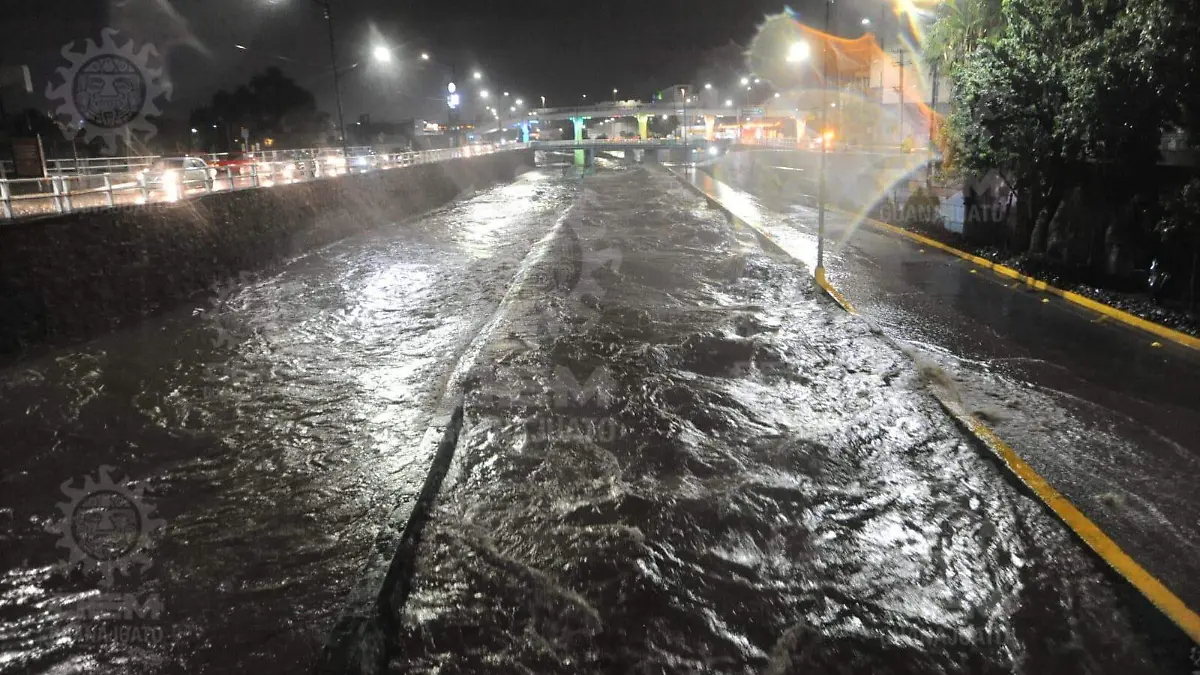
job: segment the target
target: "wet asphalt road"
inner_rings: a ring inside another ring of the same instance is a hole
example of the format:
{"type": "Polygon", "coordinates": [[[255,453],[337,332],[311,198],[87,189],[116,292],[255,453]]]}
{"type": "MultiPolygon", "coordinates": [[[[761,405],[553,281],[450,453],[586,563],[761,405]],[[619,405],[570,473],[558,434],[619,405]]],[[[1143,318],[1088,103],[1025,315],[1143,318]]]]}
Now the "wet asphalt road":
{"type": "MultiPolygon", "coordinates": [[[[1164,340],[945,254],[831,211],[827,215],[829,278],[863,315],[913,351],[919,361],[941,371],[966,405],[1020,453],[1022,457],[1140,563],[1192,608],[1200,608],[1200,500],[1195,497],[1200,471],[1200,352],[1164,340]]],[[[799,256],[815,263],[816,211],[802,194],[781,195],[760,184],[740,184],[745,191],[730,195],[743,208],[756,210],[769,231],[799,256]]]]}
{"type": "Polygon", "coordinates": [[[522,259],[571,201],[574,186],[559,175],[535,171],[414,221],[389,225],[310,255],[267,277],[227,280],[209,300],[80,346],[48,350],[0,370],[0,673],[180,673],[295,673],[311,671],[349,590],[363,570],[378,528],[393,506],[419,491],[429,459],[413,455],[447,378],[469,340],[491,316],[522,259]],[[70,559],[70,540],[45,528],[69,520],[76,545],[91,553],[82,560],[121,561],[127,545],[140,543],[148,569],[133,561],[129,577],[116,570],[111,588],[97,570],[84,569],[64,578],[54,566],[70,559]],[[131,508],[126,485],[104,497],[102,484],[65,516],[56,508],[108,464],[114,482],[127,476],[156,510],[142,514],[131,508]],[[143,612],[159,599],[163,610],[158,615],[98,616],[93,605],[116,597],[118,608],[143,612]],[[151,629],[148,636],[115,633],[124,624],[151,629]]]}
{"type": "Polygon", "coordinates": [[[765,253],[750,232],[738,232],[663,171],[640,168],[589,176],[572,210],[532,254],[530,283],[514,289],[509,308],[466,387],[464,426],[448,476],[417,554],[411,590],[399,613],[390,673],[1121,673],[1161,671],[1110,573],[1037,503],[1006,481],[997,465],[959,432],[925,390],[922,374],[909,357],[859,319],[844,315],[813,296],[807,270],[790,258],[765,253]]]}

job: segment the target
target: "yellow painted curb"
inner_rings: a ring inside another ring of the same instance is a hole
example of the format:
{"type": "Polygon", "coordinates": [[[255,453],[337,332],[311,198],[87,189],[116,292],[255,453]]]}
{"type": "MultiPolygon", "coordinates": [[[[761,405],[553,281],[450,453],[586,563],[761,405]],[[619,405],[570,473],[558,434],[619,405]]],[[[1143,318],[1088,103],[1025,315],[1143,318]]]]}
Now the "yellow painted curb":
{"type": "MultiPolygon", "coordinates": [[[[1060,297],[1068,301],[1119,321],[1190,348],[1200,350],[1200,338],[1195,337],[1134,315],[1077,293],[1060,289],[1008,267],[958,249],[933,239],[881,221],[862,216],[863,221],[884,230],[903,236],[927,246],[933,247],[993,271],[1002,276],[1022,282],[1028,287],[1060,297]]],[[[857,215],[838,209],[844,215],[857,218],[857,215]]]]}
{"type": "MultiPolygon", "coordinates": [[[[994,454],[1012,474],[1049,508],[1090,548],[1195,642],[1200,643],[1200,617],[1156,578],[1142,567],[1065,497],[1055,489],[992,430],[958,404],[931,389],[935,397],[948,413],[994,454]]],[[[864,219],[886,229],[893,230],[928,245],[948,252],[1074,302],[1078,298],[1109,311],[1095,310],[1128,323],[1121,315],[1164,331],[1187,338],[1194,344],[1180,342],[1200,350],[1200,340],[1185,335],[1067,291],[1062,291],[1011,269],[958,250],[926,237],[871,219],[864,219]]],[[[817,285],[852,316],[857,314],[847,299],[828,282],[823,267],[814,271],[817,285]]],[[[777,246],[777,242],[763,229],[734,215],[713,196],[684,178],[675,175],[686,185],[691,187],[713,204],[721,208],[737,222],[750,227],[777,246]]]]}
{"type": "Polygon", "coordinates": [[[824,267],[816,268],[815,275],[817,285],[821,288],[839,305],[846,311],[855,316],[857,312],[846,298],[829,283],[826,277],[824,267]]]}
{"type": "Polygon", "coordinates": [[[1064,523],[1098,555],[1142,594],[1195,642],[1200,643],[1200,617],[1186,605],[1156,578],[1144,569],[1064,496],[1056,490],[989,428],[973,416],[967,413],[956,403],[937,395],[940,403],[977,438],[987,446],[1021,482],[1037,495],[1064,523]]]}

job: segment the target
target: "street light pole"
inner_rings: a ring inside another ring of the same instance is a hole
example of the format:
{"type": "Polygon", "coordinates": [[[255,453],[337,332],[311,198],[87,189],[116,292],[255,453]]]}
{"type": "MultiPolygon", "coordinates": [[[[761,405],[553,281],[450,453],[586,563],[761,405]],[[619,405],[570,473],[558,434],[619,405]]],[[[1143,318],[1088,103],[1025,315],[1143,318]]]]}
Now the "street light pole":
{"type": "Polygon", "coordinates": [[[337,65],[335,32],[331,6],[329,0],[314,0],[317,4],[321,5],[324,9],[328,30],[331,63],[332,67],[341,143],[343,158],[347,158],[347,139],[340,88],[340,78],[337,65]]]}
{"type": "MultiPolygon", "coordinates": [[[[826,36],[822,36],[822,104],[820,136],[821,142],[821,151],[819,165],[818,204],[818,231],[816,268],[814,272],[818,284],[825,284],[825,273],[823,264],[824,252],[826,208],[826,175],[828,138],[826,129],[827,125],[828,111],[827,89],[828,85],[828,42],[826,36]]],[[[827,36],[830,24],[832,0],[823,0],[825,4],[825,31],[827,36]]]]}

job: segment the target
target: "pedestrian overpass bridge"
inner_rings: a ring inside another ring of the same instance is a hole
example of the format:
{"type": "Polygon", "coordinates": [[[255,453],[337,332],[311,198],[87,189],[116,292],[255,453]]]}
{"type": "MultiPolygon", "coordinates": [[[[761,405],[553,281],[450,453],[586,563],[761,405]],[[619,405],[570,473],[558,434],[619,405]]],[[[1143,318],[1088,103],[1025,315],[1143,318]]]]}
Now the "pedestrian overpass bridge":
{"type": "Polygon", "coordinates": [[[799,112],[794,108],[778,104],[744,107],[700,105],[672,102],[617,101],[608,103],[577,107],[543,108],[529,110],[525,116],[499,121],[495,127],[485,129],[483,133],[493,133],[507,129],[520,128],[523,142],[530,142],[531,126],[545,122],[570,120],[574,127],[574,142],[583,141],[583,131],[588,120],[604,118],[633,118],[637,120],[639,139],[651,140],[649,134],[649,120],[656,116],[682,116],[689,119],[698,117],[703,118],[705,125],[704,138],[710,141],[714,139],[716,122],[721,117],[733,117],[747,119],[766,117],[780,117],[796,119],[799,130],[799,112]]]}

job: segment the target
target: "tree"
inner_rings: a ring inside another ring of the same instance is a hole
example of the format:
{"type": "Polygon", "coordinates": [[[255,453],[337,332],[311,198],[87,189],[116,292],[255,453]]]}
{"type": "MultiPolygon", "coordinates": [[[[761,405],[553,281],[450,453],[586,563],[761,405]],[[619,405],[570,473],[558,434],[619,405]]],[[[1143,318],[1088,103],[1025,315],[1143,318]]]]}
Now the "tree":
{"type": "Polygon", "coordinates": [[[1004,0],[997,10],[992,0],[962,0],[945,11],[931,32],[926,58],[948,62],[956,88],[945,134],[948,164],[974,174],[1000,173],[1019,197],[1017,248],[1045,254],[1054,228],[1068,228],[1067,236],[1088,236],[1099,242],[1094,223],[1070,223],[1058,215],[1067,195],[1073,195],[1072,204],[1087,202],[1076,194],[1098,180],[1106,197],[1114,196],[1109,187],[1125,192],[1125,201],[1156,200],[1157,187],[1145,180],[1159,159],[1158,148],[1164,126],[1190,123],[1200,109],[1200,95],[1181,72],[1200,64],[1200,21],[1183,0],[1004,0]]]}
{"type": "Polygon", "coordinates": [[[1155,227],[1167,251],[1177,247],[1189,253],[1190,270],[1187,287],[1187,294],[1190,311],[1195,312],[1198,277],[1200,273],[1200,178],[1193,178],[1176,192],[1168,197],[1166,201],[1165,215],[1155,227]]]}
{"type": "Polygon", "coordinates": [[[232,145],[234,139],[240,138],[241,128],[247,128],[253,138],[274,138],[279,145],[311,145],[314,138],[328,127],[328,115],[318,112],[314,95],[299,86],[276,67],[271,67],[251,78],[248,84],[239,86],[232,92],[222,90],[215,93],[209,105],[192,111],[192,125],[206,129],[217,128],[216,141],[220,144],[232,145]]]}
{"type": "Polygon", "coordinates": [[[959,67],[985,42],[996,37],[1003,27],[1002,0],[950,0],[938,6],[935,21],[926,35],[924,42],[924,55],[930,63],[937,63],[951,73],[959,67]]]}

